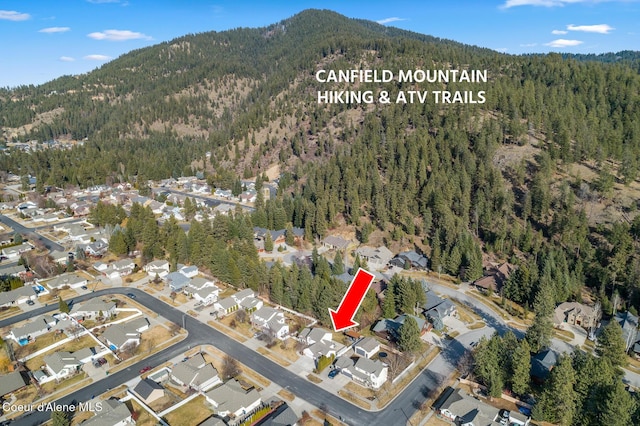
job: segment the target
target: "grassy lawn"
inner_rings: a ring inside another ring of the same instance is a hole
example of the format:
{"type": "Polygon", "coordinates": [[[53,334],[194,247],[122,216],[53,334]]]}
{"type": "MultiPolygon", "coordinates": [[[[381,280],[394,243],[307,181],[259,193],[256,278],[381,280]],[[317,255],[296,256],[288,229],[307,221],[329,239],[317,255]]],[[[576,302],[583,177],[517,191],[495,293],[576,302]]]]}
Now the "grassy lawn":
{"type": "Polygon", "coordinates": [[[277,394],[287,401],[292,401],[295,399],[295,395],[292,393],[284,389],[281,389],[277,394]]]}
{"type": "Polygon", "coordinates": [[[277,356],[269,350],[263,347],[258,347],[256,351],[262,355],[266,357],[280,365],[284,367],[287,367],[291,365],[290,363],[282,359],[278,356],[277,356]]]}
{"type": "Polygon", "coordinates": [[[156,318],[160,315],[159,314],[143,306],[129,298],[125,298],[123,302],[120,307],[133,308],[135,308],[139,310],[149,317],[156,318]]]}
{"type": "Polygon", "coordinates": [[[16,358],[20,359],[47,347],[65,338],[63,334],[56,335],[56,332],[50,332],[43,335],[39,336],[32,342],[24,346],[15,346],[15,354],[16,358]]]}
{"type": "MultiPolygon", "coordinates": [[[[15,392],[14,395],[16,398],[14,405],[18,405],[27,404],[34,402],[38,394],[38,390],[35,385],[31,384],[15,392]]],[[[16,413],[17,416],[20,413],[16,413]]]]}
{"type": "Polygon", "coordinates": [[[468,329],[473,330],[483,328],[487,325],[483,322],[478,322],[467,326],[468,329]]]}
{"type": "Polygon", "coordinates": [[[366,398],[375,397],[374,392],[371,388],[366,388],[357,384],[351,381],[344,386],[343,390],[354,394],[366,399],[366,398]]]}
{"type": "Polygon", "coordinates": [[[296,350],[296,342],[292,339],[288,339],[278,343],[269,350],[283,357],[289,361],[294,362],[298,360],[299,356],[296,350]]]}
{"type": "Polygon", "coordinates": [[[218,320],[219,322],[244,336],[248,338],[252,338],[254,334],[252,330],[251,324],[248,322],[249,314],[246,314],[247,322],[241,322],[236,319],[237,312],[233,314],[228,315],[218,320]],[[232,323],[235,323],[235,327],[232,326],[232,323]]]}
{"type": "MultiPolygon", "coordinates": [[[[271,381],[260,375],[240,362],[237,362],[242,372],[239,378],[245,378],[246,381],[250,381],[258,384],[262,387],[265,388],[271,385],[271,381]]],[[[204,350],[209,353],[204,353],[204,357],[207,362],[212,362],[215,368],[219,371],[221,370],[221,361],[226,355],[224,352],[212,346],[206,346],[204,350]]]]}
{"type": "MultiPolygon", "coordinates": [[[[87,375],[83,372],[75,375],[58,383],[53,381],[46,383],[41,386],[46,393],[50,393],[54,391],[59,391],[59,390],[72,387],[74,389],[83,387],[91,383],[91,379],[87,380],[87,375]],[[82,381],[81,386],[73,386],[78,384],[82,381]]],[[[56,398],[59,398],[59,395],[56,395],[56,398]]],[[[70,391],[71,389],[67,389],[70,391]]]]}
{"type": "Polygon", "coordinates": [[[165,396],[161,397],[147,405],[156,413],[160,412],[174,405],[178,402],[177,397],[169,392],[165,392],[165,396]]]}
{"type": "Polygon", "coordinates": [[[66,301],[78,295],[78,294],[75,290],[68,288],[70,289],[60,290],[55,296],[51,293],[43,295],[38,298],[39,302],[44,305],[54,303],[58,303],[58,297],[59,297],[66,301]]]}
{"type": "Polygon", "coordinates": [[[322,379],[321,379],[317,376],[313,374],[308,374],[307,376],[308,380],[309,380],[314,383],[318,384],[322,382],[322,379]]]}
{"type": "Polygon", "coordinates": [[[344,425],[344,423],[335,418],[330,415],[326,414],[319,410],[313,410],[311,414],[315,417],[319,419],[323,420],[326,422],[323,424],[327,424],[327,422],[332,425],[344,425]]]}
{"type": "Polygon", "coordinates": [[[2,308],[0,311],[0,319],[3,319],[8,318],[14,315],[21,313],[22,311],[19,307],[15,306],[7,308],[2,308]]]}
{"type": "Polygon", "coordinates": [[[238,333],[233,330],[226,327],[214,321],[208,321],[207,324],[219,331],[238,341],[242,343],[246,341],[247,339],[242,335],[238,333]]]}
{"type": "Polygon", "coordinates": [[[131,412],[135,412],[139,414],[139,416],[135,423],[138,426],[154,426],[158,424],[157,419],[152,416],[148,411],[138,404],[135,400],[131,399],[125,403],[131,412]]]}
{"type": "Polygon", "coordinates": [[[338,395],[350,402],[360,407],[368,410],[371,409],[371,404],[365,401],[364,401],[354,394],[350,392],[342,390],[338,390],[338,395]]]}
{"type": "MultiPolygon", "coordinates": [[[[55,347],[55,351],[63,351],[74,352],[80,349],[87,347],[92,347],[97,345],[95,341],[89,335],[85,335],[76,340],[72,340],[56,348],[55,347]]],[[[44,356],[48,354],[46,354],[41,354],[37,356],[26,361],[25,364],[28,369],[33,371],[40,369],[41,366],[44,365],[44,356]]],[[[52,350],[47,353],[49,354],[54,352],[52,350]]]]}
{"type": "Polygon", "coordinates": [[[206,402],[205,397],[201,395],[186,404],[167,414],[164,418],[171,425],[197,425],[213,414],[213,411],[208,408],[206,402]]]}

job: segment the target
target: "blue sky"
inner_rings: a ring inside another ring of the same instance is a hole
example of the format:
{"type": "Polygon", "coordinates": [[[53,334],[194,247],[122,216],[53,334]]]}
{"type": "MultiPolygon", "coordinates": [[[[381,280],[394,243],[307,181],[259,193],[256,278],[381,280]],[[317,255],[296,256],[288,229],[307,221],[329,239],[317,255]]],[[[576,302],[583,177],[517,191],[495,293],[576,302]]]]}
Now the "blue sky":
{"type": "Polygon", "coordinates": [[[12,87],[23,84],[40,84],[62,75],[87,72],[128,51],[175,38],[185,34],[242,27],[258,27],[277,22],[308,8],[330,9],[349,17],[367,19],[413,31],[485,47],[512,54],[548,52],[595,53],[640,49],[640,0],[480,0],[348,1],[270,1],[138,0],[32,0],[0,1],[0,34],[2,58],[0,62],[0,87],[12,87]]]}

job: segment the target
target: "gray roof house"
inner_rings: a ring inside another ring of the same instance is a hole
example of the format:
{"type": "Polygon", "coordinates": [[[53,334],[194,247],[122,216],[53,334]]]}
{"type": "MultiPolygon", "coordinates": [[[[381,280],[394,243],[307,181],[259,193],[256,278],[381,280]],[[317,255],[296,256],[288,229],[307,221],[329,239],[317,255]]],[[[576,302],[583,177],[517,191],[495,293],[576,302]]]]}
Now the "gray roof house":
{"type": "Polygon", "coordinates": [[[111,350],[115,351],[129,344],[133,344],[136,345],[140,343],[140,333],[135,330],[120,324],[114,324],[107,328],[102,335],[106,341],[107,345],[111,350]]]}
{"type": "Polygon", "coordinates": [[[17,342],[23,339],[29,338],[34,339],[37,337],[46,333],[50,330],[50,326],[44,318],[40,317],[33,321],[25,324],[22,326],[13,328],[9,334],[9,336],[17,342]]]}
{"type": "Polygon", "coordinates": [[[438,409],[440,415],[454,424],[467,425],[480,425],[484,426],[495,425],[499,425],[494,421],[500,410],[491,406],[466,394],[462,389],[452,391],[444,401],[443,400],[438,409]]]}
{"type": "Polygon", "coordinates": [[[549,349],[547,349],[538,353],[531,357],[531,364],[530,373],[534,381],[541,382],[547,379],[551,371],[557,363],[557,356],[555,352],[549,349]]]}
{"type": "Polygon", "coordinates": [[[638,317],[628,312],[618,313],[615,315],[615,319],[620,325],[622,329],[623,338],[625,342],[626,348],[625,346],[626,351],[629,351],[639,339],[638,338],[638,317]]]}
{"type": "Polygon", "coordinates": [[[102,402],[102,410],[96,412],[95,416],[81,423],[82,426],[123,426],[136,423],[132,419],[132,415],[126,404],[114,399],[110,399],[102,402]]]}
{"type": "Polygon", "coordinates": [[[375,338],[371,337],[367,337],[362,339],[354,344],[354,352],[359,355],[368,358],[370,358],[377,353],[380,349],[380,344],[375,338]]]}
{"type": "Polygon", "coordinates": [[[366,260],[369,267],[376,269],[381,269],[387,266],[389,262],[394,256],[392,252],[387,248],[385,246],[381,246],[377,248],[364,246],[355,250],[355,253],[361,257],[359,258],[366,260]]]}
{"type": "Polygon", "coordinates": [[[5,307],[26,302],[28,300],[33,300],[37,298],[37,294],[34,288],[30,285],[25,285],[27,286],[20,287],[16,289],[5,292],[0,292],[0,307],[5,307]]]}
{"type": "Polygon", "coordinates": [[[214,307],[221,315],[225,315],[230,313],[238,309],[238,303],[235,299],[231,297],[227,297],[218,301],[214,303],[214,307]]]}
{"type": "Polygon", "coordinates": [[[428,265],[428,261],[426,257],[420,254],[413,250],[400,253],[389,262],[393,265],[404,269],[408,265],[410,268],[422,270],[426,270],[428,265]]]}
{"type": "Polygon", "coordinates": [[[190,283],[190,278],[180,272],[170,272],[165,278],[166,282],[170,287],[172,291],[181,291],[190,283]]]}
{"type": "Polygon", "coordinates": [[[58,276],[45,283],[51,289],[62,288],[60,287],[68,286],[72,288],[78,288],[88,283],[87,278],[78,275],[74,273],[69,273],[58,276]]]}
{"type": "Polygon", "coordinates": [[[381,387],[387,379],[387,374],[388,370],[387,366],[378,360],[374,361],[364,357],[359,357],[355,363],[352,373],[352,378],[357,381],[370,387],[377,389],[381,387]]]}
{"type": "Polygon", "coordinates": [[[457,311],[455,304],[448,299],[442,298],[434,292],[430,290],[425,291],[426,301],[424,305],[422,306],[424,315],[433,325],[436,330],[442,330],[444,327],[443,321],[445,317],[455,315],[457,311]]]}
{"type": "Polygon", "coordinates": [[[59,380],[71,375],[79,370],[82,364],[76,355],[72,353],[64,351],[60,351],[45,356],[43,360],[50,375],[59,380]]]}
{"type": "MultiPolygon", "coordinates": [[[[205,391],[221,383],[222,383],[217,371],[211,363],[204,364],[203,366],[199,366],[199,360],[197,355],[184,362],[179,363],[171,370],[171,379],[182,386],[192,388],[201,391],[205,391]],[[195,360],[194,362],[189,362],[195,360]]],[[[199,357],[202,358],[201,354],[199,357]]]]}
{"type": "Polygon", "coordinates": [[[245,391],[236,379],[232,379],[224,384],[205,393],[205,397],[207,401],[214,406],[216,413],[221,416],[234,415],[232,416],[239,417],[249,413],[260,406],[261,402],[261,397],[257,390],[253,389],[249,391],[245,391]]]}
{"type": "Polygon", "coordinates": [[[0,375],[0,397],[7,395],[16,391],[26,386],[27,382],[24,377],[20,371],[14,371],[4,375],[0,375]]]}
{"type": "Polygon", "coordinates": [[[139,396],[147,405],[165,396],[165,390],[161,385],[154,381],[149,378],[142,379],[134,388],[133,392],[139,396]]]}
{"type": "Polygon", "coordinates": [[[101,312],[103,316],[108,317],[115,313],[116,309],[116,303],[111,301],[104,301],[98,298],[88,300],[87,302],[78,305],[74,305],[70,313],[70,316],[90,318],[99,316],[101,312]]]}

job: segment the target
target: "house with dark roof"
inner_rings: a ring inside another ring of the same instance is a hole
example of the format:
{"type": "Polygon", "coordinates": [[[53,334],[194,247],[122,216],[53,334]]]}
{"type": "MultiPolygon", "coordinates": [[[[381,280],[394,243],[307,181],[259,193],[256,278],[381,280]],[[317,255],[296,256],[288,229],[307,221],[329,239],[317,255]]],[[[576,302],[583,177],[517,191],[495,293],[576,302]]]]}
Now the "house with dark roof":
{"type": "Polygon", "coordinates": [[[449,316],[454,316],[458,313],[455,304],[449,300],[441,297],[428,288],[425,292],[426,300],[422,307],[424,315],[431,323],[436,330],[442,330],[444,327],[444,319],[449,316]]]}
{"type": "Polygon", "coordinates": [[[531,363],[530,374],[534,382],[541,383],[545,381],[548,378],[551,371],[557,363],[558,359],[556,353],[550,349],[546,349],[536,354],[531,357],[531,363]]]}
{"type": "Polygon", "coordinates": [[[402,252],[397,254],[390,262],[391,265],[405,269],[428,270],[428,260],[426,256],[420,254],[413,250],[402,252]]]}
{"type": "Polygon", "coordinates": [[[438,405],[437,410],[439,415],[450,422],[457,425],[472,426],[490,426],[494,425],[498,426],[500,423],[494,420],[498,417],[499,409],[489,405],[469,395],[462,389],[456,390],[449,388],[450,394],[438,405]]]}
{"type": "Polygon", "coordinates": [[[428,323],[423,319],[413,315],[403,314],[393,319],[384,318],[378,321],[372,330],[377,335],[382,338],[389,341],[394,341],[398,339],[400,328],[408,316],[411,316],[417,323],[422,335],[428,331],[428,323]]]}
{"type": "Polygon", "coordinates": [[[134,388],[133,392],[140,397],[145,404],[149,404],[165,396],[165,390],[162,385],[149,378],[142,379],[134,388]]]}
{"type": "Polygon", "coordinates": [[[515,266],[506,262],[497,266],[493,266],[486,270],[483,277],[477,280],[473,284],[474,286],[481,290],[499,293],[505,283],[515,269],[515,266]]]}
{"type": "Polygon", "coordinates": [[[262,402],[261,397],[257,390],[253,388],[247,391],[240,384],[237,380],[231,379],[224,384],[205,393],[206,401],[213,406],[217,415],[222,416],[226,416],[241,417],[249,413],[259,407],[262,402]]]}
{"type": "Polygon", "coordinates": [[[123,426],[136,424],[132,417],[132,414],[126,404],[115,399],[110,399],[101,402],[101,410],[95,410],[95,415],[81,423],[82,426],[123,426]]]}
{"type": "Polygon", "coordinates": [[[639,341],[638,330],[638,323],[639,325],[638,317],[634,315],[627,311],[628,312],[620,312],[616,313],[614,319],[618,322],[622,329],[622,336],[625,343],[625,350],[628,351],[634,347],[635,343],[639,341]]]}
{"type": "Polygon", "coordinates": [[[258,423],[257,422],[257,426],[294,426],[298,424],[299,416],[294,412],[292,408],[285,403],[282,403],[276,410],[269,414],[258,423]]]}

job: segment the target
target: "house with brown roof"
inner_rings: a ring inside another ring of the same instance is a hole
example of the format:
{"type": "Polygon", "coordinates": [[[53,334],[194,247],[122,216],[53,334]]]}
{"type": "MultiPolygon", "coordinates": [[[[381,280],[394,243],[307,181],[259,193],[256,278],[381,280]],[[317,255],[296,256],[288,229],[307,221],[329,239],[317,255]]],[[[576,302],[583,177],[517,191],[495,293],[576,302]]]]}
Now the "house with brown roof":
{"type": "Polygon", "coordinates": [[[515,266],[506,262],[499,265],[491,267],[485,271],[484,276],[473,283],[479,290],[492,291],[496,293],[500,292],[504,284],[515,269],[515,266]]]}
{"type": "Polygon", "coordinates": [[[601,310],[594,307],[585,305],[577,302],[564,302],[556,307],[554,313],[554,324],[558,325],[567,324],[580,326],[588,330],[596,327],[601,317],[601,310]]]}

